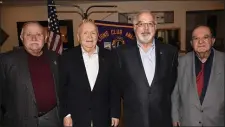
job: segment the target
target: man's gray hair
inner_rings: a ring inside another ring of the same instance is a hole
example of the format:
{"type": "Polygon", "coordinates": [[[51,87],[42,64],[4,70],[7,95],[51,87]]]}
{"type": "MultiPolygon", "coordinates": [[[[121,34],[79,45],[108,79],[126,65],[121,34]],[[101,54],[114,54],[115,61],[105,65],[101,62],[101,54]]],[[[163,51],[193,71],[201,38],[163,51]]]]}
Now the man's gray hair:
{"type": "Polygon", "coordinates": [[[80,30],[82,25],[86,23],[90,23],[94,25],[96,28],[97,34],[98,32],[98,28],[94,21],[91,19],[86,19],[82,20],[82,21],[78,26],[77,34],[80,34],[80,30]]]}
{"type": "Polygon", "coordinates": [[[156,24],[156,20],[154,14],[149,10],[142,10],[138,11],[133,17],[133,21],[132,19],[133,26],[134,25],[138,23],[138,19],[140,15],[144,13],[148,13],[153,16],[154,21],[156,24]]]}
{"type": "Polygon", "coordinates": [[[24,23],[22,27],[22,29],[20,35],[21,36],[25,35],[24,34],[24,30],[27,26],[31,24],[35,24],[39,26],[43,29],[43,34],[45,34],[46,36],[47,32],[48,31],[45,31],[43,26],[37,21],[29,21],[25,23],[24,23]]]}

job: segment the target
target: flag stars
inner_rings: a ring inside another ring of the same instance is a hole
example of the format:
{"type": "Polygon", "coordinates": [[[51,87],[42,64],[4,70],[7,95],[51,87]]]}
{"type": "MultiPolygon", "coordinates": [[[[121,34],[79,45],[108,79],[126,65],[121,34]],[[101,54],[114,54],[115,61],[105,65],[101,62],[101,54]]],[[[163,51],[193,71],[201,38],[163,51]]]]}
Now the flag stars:
{"type": "Polygon", "coordinates": [[[52,35],[52,36],[49,37],[48,42],[52,45],[54,46],[50,47],[52,50],[57,52],[60,53],[62,52],[62,46],[61,39],[57,39],[60,38],[60,35],[59,22],[57,18],[58,17],[56,13],[56,7],[54,6],[55,4],[54,0],[48,0],[48,4],[52,5],[50,6],[48,6],[48,27],[52,35]]]}

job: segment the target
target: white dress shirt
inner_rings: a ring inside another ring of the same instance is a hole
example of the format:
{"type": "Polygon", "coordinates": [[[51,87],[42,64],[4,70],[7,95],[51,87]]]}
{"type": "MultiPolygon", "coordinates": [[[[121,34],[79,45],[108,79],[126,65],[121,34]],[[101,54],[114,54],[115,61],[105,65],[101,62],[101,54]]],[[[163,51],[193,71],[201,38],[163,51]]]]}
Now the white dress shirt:
{"type": "Polygon", "coordinates": [[[91,89],[92,90],[93,90],[97,77],[99,69],[98,51],[98,47],[96,45],[96,48],[94,52],[94,53],[89,56],[89,55],[82,47],[82,54],[86,70],[86,71],[88,78],[91,89]]]}
{"type": "Polygon", "coordinates": [[[155,54],[155,40],[153,40],[152,47],[146,52],[142,49],[139,42],[138,43],[139,50],[141,58],[145,73],[146,77],[148,81],[149,86],[151,86],[154,76],[155,72],[156,57],[155,54]]]}

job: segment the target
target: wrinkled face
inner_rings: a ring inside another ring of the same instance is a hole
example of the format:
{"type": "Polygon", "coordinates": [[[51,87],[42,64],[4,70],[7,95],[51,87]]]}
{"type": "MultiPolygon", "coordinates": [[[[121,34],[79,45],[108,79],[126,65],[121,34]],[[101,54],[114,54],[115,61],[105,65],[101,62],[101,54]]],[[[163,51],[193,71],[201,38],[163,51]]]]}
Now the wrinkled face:
{"type": "Polygon", "coordinates": [[[87,48],[95,48],[96,44],[97,44],[98,36],[98,32],[96,26],[92,23],[88,22],[83,24],[82,24],[79,29],[78,34],[78,40],[80,43],[82,47],[87,48]]]}
{"type": "Polygon", "coordinates": [[[140,14],[137,18],[137,22],[134,26],[135,36],[136,34],[137,40],[141,43],[151,43],[151,42],[153,39],[155,35],[156,29],[156,23],[155,23],[153,15],[152,15],[148,13],[144,13],[140,14]]]}
{"type": "Polygon", "coordinates": [[[44,31],[43,27],[36,23],[30,23],[28,24],[24,27],[20,37],[26,50],[29,52],[39,52],[41,51],[43,47],[45,42],[45,38],[44,31]]]}
{"type": "Polygon", "coordinates": [[[192,36],[192,45],[195,52],[200,53],[204,53],[210,50],[213,45],[215,41],[215,38],[213,38],[209,28],[204,26],[201,26],[197,28],[193,31],[192,36]]]}

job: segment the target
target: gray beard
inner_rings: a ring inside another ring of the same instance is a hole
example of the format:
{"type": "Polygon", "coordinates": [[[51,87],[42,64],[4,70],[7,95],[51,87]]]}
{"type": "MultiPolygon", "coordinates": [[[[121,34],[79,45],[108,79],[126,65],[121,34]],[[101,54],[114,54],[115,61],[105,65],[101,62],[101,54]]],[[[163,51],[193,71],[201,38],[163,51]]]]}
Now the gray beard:
{"type": "Polygon", "coordinates": [[[151,40],[150,39],[145,41],[144,39],[144,41],[139,39],[138,38],[139,43],[146,44],[150,43],[151,40]]]}

